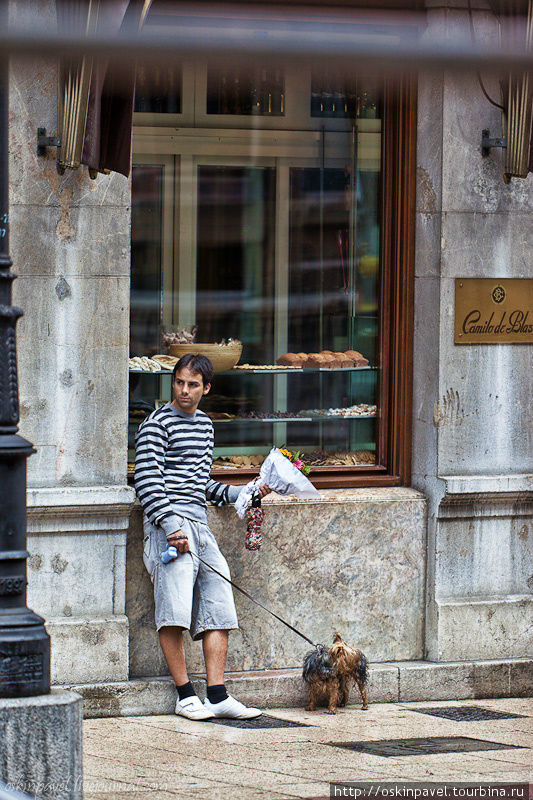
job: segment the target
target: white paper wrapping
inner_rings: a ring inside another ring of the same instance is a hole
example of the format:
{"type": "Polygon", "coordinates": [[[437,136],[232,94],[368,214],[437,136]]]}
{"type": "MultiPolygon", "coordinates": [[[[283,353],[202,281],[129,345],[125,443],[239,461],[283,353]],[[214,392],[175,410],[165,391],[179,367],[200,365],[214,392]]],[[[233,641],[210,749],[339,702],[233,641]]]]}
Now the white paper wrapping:
{"type": "Polygon", "coordinates": [[[273,448],[261,466],[259,476],[247,484],[241,491],[237,500],[234,505],[238,515],[241,519],[245,518],[246,511],[250,504],[254,493],[260,485],[266,484],[275,492],[281,495],[293,494],[301,498],[309,499],[319,497],[319,493],[305,475],[299,470],[282,454],[278,448],[273,448]]]}

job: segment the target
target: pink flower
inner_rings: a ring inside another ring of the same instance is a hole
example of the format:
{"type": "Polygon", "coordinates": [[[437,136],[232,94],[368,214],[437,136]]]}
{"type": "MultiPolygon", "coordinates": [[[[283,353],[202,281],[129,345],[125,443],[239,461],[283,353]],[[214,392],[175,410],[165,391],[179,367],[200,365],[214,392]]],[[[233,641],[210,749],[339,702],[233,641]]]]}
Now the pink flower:
{"type": "Polygon", "coordinates": [[[303,466],[303,462],[299,459],[295,459],[293,462],[294,466],[298,469],[301,470],[303,466]]]}

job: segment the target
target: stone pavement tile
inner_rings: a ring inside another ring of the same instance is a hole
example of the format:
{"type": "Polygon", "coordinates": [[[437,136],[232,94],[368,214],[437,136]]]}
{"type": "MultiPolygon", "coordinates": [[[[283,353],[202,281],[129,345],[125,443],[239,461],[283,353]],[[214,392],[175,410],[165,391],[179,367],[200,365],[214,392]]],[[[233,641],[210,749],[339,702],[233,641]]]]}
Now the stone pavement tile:
{"type": "MultiPolygon", "coordinates": [[[[158,791],[154,793],[152,790],[145,791],[138,788],[132,790],[120,791],[109,791],[84,793],[84,800],[176,800],[180,795],[173,793],[158,791]]],[[[197,794],[198,799],[203,795],[197,794]]]]}
{"type": "Polygon", "coordinates": [[[486,757],[480,752],[474,753],[449,753],[419,756],[407,756],[396,759],[387,759],[392,770],[408,779],[412,776],[414,780],[429,772],[433,774],[435,780],[478,780],[480,776],[486,776],[487,780],[494,779],[494,775],[500,772],[512,772],[526,780],[529,770],[528,766],[502,762],[498,764],[486,757]]]}
{"type": "Polygon", "coordinates": [[[196,722],[177,717],[163,721],[144,723],[141,718],[129,721],[129,726],[144,726],[148,736],[152,730],[176,734],[200,740],[205,739],[220,741],[230,741],[234,742],[257,741],[260,737],[267,745],[271,742],[288,741],[304,741],[308,739],[311,732],[318,729],[310,727],[263,729],[245,729],[208,722],[196,722]]]}
{"type": "MultiPolygon", "coordinates": [[[[211,778],[216,773],[217,781],[244,784],[257,788],[271,787],[275,789],[286,775],[292,776],[293,780],[301,779],[334,780],[339,778],[338,768],[342,770],[341,775],[345,774],[345,766],[336,767],[326,758],[318,764],[313,758],[295,757],[282,764],[277,756],[261,759],[255,752],[254,760],[250,762],[247,754],[239,748],[225,748],[214,753],[208,745],[203,753],[198,751],[194,757],[156,747],[151,744],[135,745],[123,741],[118,744],[122,759],[137,767],[157,767],[163,775],[174,774],[186,775],[211,778]]],[[[95,771],[97,759],[91,756],[91,746],[86,755],[86,768],[95,771]]]]}
{"type": "MultiPolygon", "coordinates": [[[[241,786],[218,784],[207,797],[205,793],[200,792],[196,792],[187,793],[187,800],[292,800],[292,798],[300,798],[309,797],[309,795],[303,795],[296,793],[291,795],[281,789],[276,791],[268,790],[259,790],[241,786]]],[[[329,798],[329,793],[325,796],[329,798]]]]}
{"type": "Polygon", "coordinates": [[[85,753],[84,781],[89,778],[96,782],[103,782],[116,780],[136,785],[141,788],[157,788],[161,790],[172,790],[177,781],[182,785],[186,784],[194,788],[200,789],[211,785],[212,781],[199,777],[194,777],[186,772],[180,772],[178,768],[167,771],[160,770],[157,766],[118,761],[116,758],[101,756],[89,756],[85,753]]]}
{"type": "Polygon", "coordinates": [[[518,750],[492,751],[487,757],[489,761],[493,761],[498,763],[502,762],[511,765],[524,765],[528,766],[533,764],[533,753],[531,749],[520,749],[518,750]]]}

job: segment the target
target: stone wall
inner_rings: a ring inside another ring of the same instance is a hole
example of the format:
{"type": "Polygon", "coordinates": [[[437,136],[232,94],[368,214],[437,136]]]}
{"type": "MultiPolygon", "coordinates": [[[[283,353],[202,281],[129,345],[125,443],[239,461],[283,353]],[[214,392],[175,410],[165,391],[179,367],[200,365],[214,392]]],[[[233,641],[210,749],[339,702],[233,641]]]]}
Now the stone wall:
{"type": "MultiPolygon", "coordinates": [[[[413,483],[428,496],[428,553],[426,655],[435,660],[523,656],[532,652],[532,598],[533,425],[531,400],[532,348],[528,345],[454,345],[454,279],[458,277],[530,277],[533,248],[533,178],[513,179],[508,186],[502,180],[502,152],[494,149],[486,159],[480,153],[481,129],[489,128],[492,136],[502,135],[499,111],[484,98],[476,76],[448,73],[438,76],[420,75],[419,94],[417,221],[415,304],[413,483]]],[[[428,32],[447,36],[454,44],[471,42],[466,2],[448,0],[438,4],[428,2],[428,32]]],[[[480,41],[497,44],[497,24],[486,3],[477,3],[474,13],[475,37],[480,41]]],[[[489,77],[484,79],[491,96],[498,98],[498,83],[489,77]]]]}
{"type": "MultiPolygon", "coordinates": [[[[49,135],[57,132],[57,64],[33,57],[27,61],[12,58],[10,66],[9,174],[10,178],[11,253],[14,272],[19,275],[13,286],[13,303],[25,311],[17,330],[21,435],[33,442],[37,452],[28,461],[28,494],[29,606],[45,616],[51,637],[52,679],[55,683],[69,682],[76,673],[80,681],[126,679],[128,667],[128,624],[124,613],[125,535],[133,493],[126,485],[129,336],[130,187],[126,178],[116,174],[90,179],[86,168],[57,174],[54,149],[45,158],[36,156],[37,127],[45,127],[49,135]]],[[[39,30],[56,30],[55,3],[51,0],[9,0],[10,23],[27,27],[33,34],[38,20],[39,30]]]]}
{"type": "MultiPolygon", "coordinates": [[[[371,661],[420,659],[423,651],[426,501],[413,489],[322,490],[320,501],[292,501],[273,495],[264,500],[263,548],[253,553],[244,548],[245,523],[239,520],[233,508],[209,509],[209,523],[228,561],[234,582],[314,641],[329,643],[338,629],[346,640],[363,649],[371,661]]],[[[240,630],[231,635],[228,670],[251,670],[299,666],[310,645],[235,590],[240,630]]],[[[134,677],[167,674],[155,632],[152,585],[142,562],[143,531],[140,506],[135,507],[128,532],[127,556],[126,611],[130,625],[130,675],[134,677]]],[[[204,671],[200,643],[191,643],[187,635],[189,669],[204,671]]]]}

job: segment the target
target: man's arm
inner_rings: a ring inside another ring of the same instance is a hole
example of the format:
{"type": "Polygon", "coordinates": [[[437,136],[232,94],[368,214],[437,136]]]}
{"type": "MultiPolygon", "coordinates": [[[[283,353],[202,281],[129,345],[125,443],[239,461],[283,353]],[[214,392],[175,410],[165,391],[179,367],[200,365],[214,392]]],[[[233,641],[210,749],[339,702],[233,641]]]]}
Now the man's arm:
{"type": "Polygon", "coordinates": [[[207,482],[206,489],[206,499],[217,506],[221,506],[235,502],[243,486],[236,486],[220,483],[210,478],[207,482]]]}
{"type": "MultiPolygon", "coordinates": [[[[220,506],[230,503],[235,503],[244,485],[237,486],[220,483],[212,479],[209,479],[206,488],[206,498],[215,505],[220,506]]],[[[261,499],[272,491],[265,483],[256,489],[261,499]]]]}
{"type": "Polygon", "coordinates": [[[161,527],[167,535],[171,534],[179,530],[181,525],[181,520],[173,511],[167,496],[164,478],[164,471],[165,455],[168,445],[168,431],[156,420],[149,418],[140,427],[136,437],[135,487],[142,506],[150,522],[161,527]]]}

